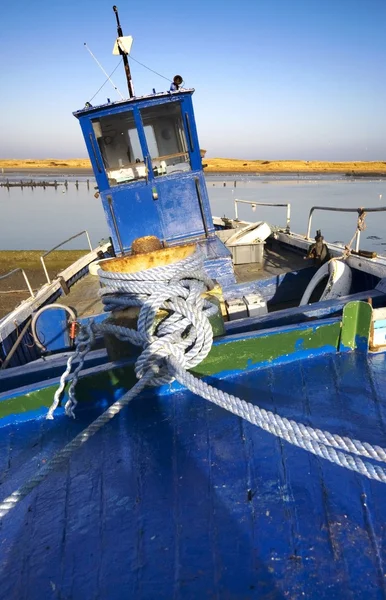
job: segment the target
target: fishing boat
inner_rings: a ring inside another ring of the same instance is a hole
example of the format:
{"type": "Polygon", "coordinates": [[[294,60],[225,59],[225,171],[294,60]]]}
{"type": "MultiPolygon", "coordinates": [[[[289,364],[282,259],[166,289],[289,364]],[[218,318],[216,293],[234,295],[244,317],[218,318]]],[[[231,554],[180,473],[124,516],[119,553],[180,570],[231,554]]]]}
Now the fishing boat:
{"type": "Polygon", "coordinates": [[[53,278],[41,257],[47,283],[35,293],[22,269],[31,296],[0,320],[0,492],[0,597],[9,599],[240,598],[382,598],[386,596],[385,549],[385,440],[386,258],[360,249],[360,237],[366,213],[384,208],[327,209],[358,213],[352,240],[343,245],[325,241],[320,229],[311,240],[312,218],[317,206],[310,211],[307,235],[291,232],[289,205],[277,204],[286,215],[283,226],[239,220],[237,210],[226,218],[212,216],[192,103],[193,89],[185,89],[178,74],[167,92],[135,97],[129,66],[130,39],[123,35],[116,6],[116,51],[122,56],[129,89],[128,99],[76,111],[91,162],[111,237],[53,278]]]}

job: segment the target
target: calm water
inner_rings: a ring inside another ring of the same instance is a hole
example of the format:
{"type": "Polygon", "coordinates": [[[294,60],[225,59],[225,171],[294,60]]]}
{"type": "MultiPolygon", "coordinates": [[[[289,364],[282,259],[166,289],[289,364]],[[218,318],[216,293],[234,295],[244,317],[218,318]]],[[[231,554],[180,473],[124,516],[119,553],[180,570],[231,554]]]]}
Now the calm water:
{"type": "MultiPolygon", "coordinates": [[[[93,245],[109,236],[100,200],[94,197],[94,180],[90,179],[90,189],[87,189],[86,178],[79,178],[79,189],[75,185],[75,178],[68,178],[69,183],[67,191],[64,187],[42,189],[18,188],[0,188],[0,249],[48,249],[81,230],[88,229],[93,245]]],[[[354,180],[332,176],[321,176],[310,178],[291,176],[258,176],[240,177],[223,176],[208,176],[207,184],[213,214],[219,216],[234,216],[234,198],[263,202],[291,202],[291,230],[301,233],[306,233],[309,208],[314,205],[349,207],[365,206],[370,207],[386,205],[386,180],[354,180]]],[[[356,214],[316,212],[313,218],[312,234],[320,227],[326,239],[347,243],[355,232],[356,214]]],[[[368,214],[366,219],[367,229],[362,233],[361,248],[375,250],[379,253],[386,253],[386,213],[368,214]]],[[[258,207],[254,213],[249,206],[239,205],[239,217],[248,220],[264,220],[277,225],[285,225],[285,208],[258,207]]],[[[84,238],[79,238],[66,247],[79,248],[86,247],[84,238]]],[[[20,181],[20,175],[12,177],[20,181]]],[[[58,182],[65,180],[58,177],[58,182]]]]}

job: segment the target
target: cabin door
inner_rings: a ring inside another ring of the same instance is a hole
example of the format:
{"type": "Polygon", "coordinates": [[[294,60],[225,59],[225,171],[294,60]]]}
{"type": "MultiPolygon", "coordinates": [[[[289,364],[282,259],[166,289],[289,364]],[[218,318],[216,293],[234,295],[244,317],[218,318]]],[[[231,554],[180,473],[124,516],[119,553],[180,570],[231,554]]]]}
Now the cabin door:
{"type": "Polygon", "coordinates": [[[157,207],[165,240],[170,240],[201,235],[205,232],[204,217],[200,186],[200,178],[192,172],[191,159],[187,145],[184,121],[180,102],[170,102],[140,109],[140,113],[147,147],[150,176],[152,180],[152,195],[157,207]]]}
{"type": "Polygon", "coordinates": [[[116,252],[127,252],[135,238],[151,235],[163,238],[163,231],[160,223],[159,212],[154,201],[151,182],[149,177],[148,153],[142,130],[138,134],[137,121],[140,117],[132,109],[108,115],[92,120],[93,130],[103,162],[106,176],[105,189],[101,189],[101,193],[105,212],[116,252]]]}

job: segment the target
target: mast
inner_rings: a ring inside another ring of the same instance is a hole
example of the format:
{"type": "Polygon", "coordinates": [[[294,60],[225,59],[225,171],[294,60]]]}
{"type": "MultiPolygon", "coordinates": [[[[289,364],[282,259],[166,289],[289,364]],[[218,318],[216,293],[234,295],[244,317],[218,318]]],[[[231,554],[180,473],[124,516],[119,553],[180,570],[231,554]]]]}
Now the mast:
{"type": "MultiPolygon", "coordinates": [[[[129,93],[129,97],[132,98],[134,97],[134,89],[132,81],[129,63],[127,54],[123,51],[118,43],[119,52],[123,59],[129,93]]],[[[123,34],[119,19],[118,10],[117,6],[113,5],[113,10],[116,17],[118,37],[123,37],[123,34]]]]}

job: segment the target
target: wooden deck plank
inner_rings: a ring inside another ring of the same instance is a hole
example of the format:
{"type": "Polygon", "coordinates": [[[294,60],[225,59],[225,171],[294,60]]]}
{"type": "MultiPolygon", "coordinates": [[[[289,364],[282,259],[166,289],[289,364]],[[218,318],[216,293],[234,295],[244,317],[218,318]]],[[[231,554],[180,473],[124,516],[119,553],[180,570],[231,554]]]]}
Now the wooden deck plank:
{"type": "MultiPolygon", "coordinates": [[[[0,596],[12,600],[37,600],[54,597],[78,599],[131,597],[145,600],[179,598],[382,598],[385,594],[383,562],[386,556],[384,485],[371,481],[289,445],[201,399],[182,390],[171,397],[150,392],[137,399],[71,457],[69,465],[52,475],[2,521],[0,552],[0,596]]],[[[216,386],[266,408],[274,409],[283,416],[382,444],[386,400],[385,381],[385,355],[344,354],[299,361],[217,380],[216,386]]],[[[101,413],[102,390],[98,390],[98,403],[79,405],[76,421],[60,417],[52,421],[34,421],[0,429],[0,459],[2,498],[14,489],[45,460],[101,413]]]]}

